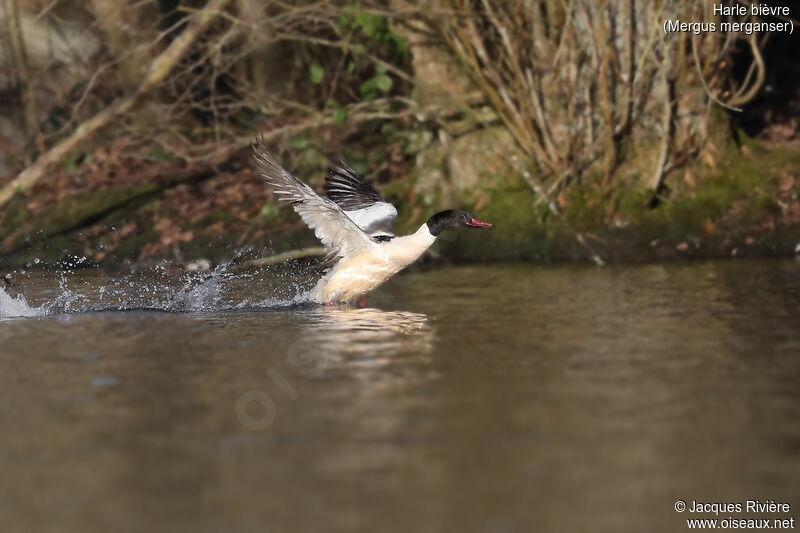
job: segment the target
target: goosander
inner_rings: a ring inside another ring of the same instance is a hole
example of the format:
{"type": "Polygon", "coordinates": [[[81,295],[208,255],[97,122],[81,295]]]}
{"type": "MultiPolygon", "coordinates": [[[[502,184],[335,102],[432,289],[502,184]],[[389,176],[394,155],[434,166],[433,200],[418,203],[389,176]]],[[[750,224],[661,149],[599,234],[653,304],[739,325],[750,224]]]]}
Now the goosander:
{"type": "Polygon", "coordinates": [[[326,259],[332,266],[318,282],[310,298],[315,302],[327,305],[357,303],[364,305],[367,293],[419,258],[434,242],[443,230],[456,227],[493,228],[492,224],[478,220],[466,211],[450,210],[435,213],[414,234],[396,237],[393,230],[397,209],[340,157],[328,171],[324,186],[325,196],[320,196],[309,186],[284,169],[271,155],[262,137],[258,137],[253,146],[255,162],[259,173],[273,190],[278,200],[289,203],[327,249],[326,259]]]}

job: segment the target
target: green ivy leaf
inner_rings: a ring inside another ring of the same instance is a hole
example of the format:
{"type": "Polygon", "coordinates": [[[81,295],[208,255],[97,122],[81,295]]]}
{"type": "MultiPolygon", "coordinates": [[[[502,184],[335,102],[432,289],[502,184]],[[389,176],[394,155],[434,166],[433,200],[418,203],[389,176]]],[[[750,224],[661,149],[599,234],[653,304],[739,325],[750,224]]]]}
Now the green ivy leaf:
{"type": "Polygon", "coordinates": [[[334,122],[337,124],[341,124],[347,120],[347,111],[343,108],[339,108],[335,109],[333,116],[334,122]]]}
{"type": "Polygon", "coordinates": [[[334,109],[333,117],[334,123],[339,124],[343,123],[347,118],[347,111],[334,97],[328,100],[328,105],[334,109]]]}
{"type": "Polygon", "coordinates": [[[304,137],[295,136],[290,139],[290,144],[293,148],[297,150],[301,150],[305,148],[308,144],[308,142],[304,137]]]}
{"type": "Polygon", "coordinates": [[[347,72],[348,74],[352,74],[353,73],[355,69],[355,65],[354,61],[350,61],[347,66],[347,72]]]}
{"type": "Polygon", "coordinates": [[[388,37],[391,43],[392,48],[397,52],[401,53],[406,50],[407,43],[406,39],[402,36],[395,33],[390,33],[388,37]]]}
{"type": "Polygon", "coordinates": [[[343,30],[347,28],[350,22],[348,17],[345,15],[340,15],[337,19],[335,26],[337,33],[342,34],[343,30]]]}
{"type": "Polygon", "coordinates": [[[363,98],[368,99],[374,99],[376,95],[376,78],[370,78],[361,84],[359,88],[361,94],[363,98]]]}
{"type": "Polygon", "coordinates": [[[363,33],[367,36],[372,36],[378,34],[383,27],[384,21],[382,16],[370,13],[360,12],[355,15],[356,24],[360,26],[363,33]]]}
{"type": "Polygon", "coordinates": [[[366,53],[366,50],[363,44],[357,43],[353,45],[352,49],[354,54],[358,55],[362,55],[366,53]]]}
{"type": "Polygon", "coordinates": [[[320,84],[324,77],[324,69],[318,64],[312,64],[310,68],[310,78],[313,84],[320,84]]]}
{"type": "Polygon", "coordinates": [[[260,213],[264,216],[271,219],[278,217],[279,211],[277,207],[270,203],[266,203],[261,209],[260,213]]]}
{"type": "Polygon", "coordinates": [[[375,84],[378,89],[384,93],[388,92],[391,88],[393,83],[391,78],[388,75],[382,74],[375,77],[375,84]]]}

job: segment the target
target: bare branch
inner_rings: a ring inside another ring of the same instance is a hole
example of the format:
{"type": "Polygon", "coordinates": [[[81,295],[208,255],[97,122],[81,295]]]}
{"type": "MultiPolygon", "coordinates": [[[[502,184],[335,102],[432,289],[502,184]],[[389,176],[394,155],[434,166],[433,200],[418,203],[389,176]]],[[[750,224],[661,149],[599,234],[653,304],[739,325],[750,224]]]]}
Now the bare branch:
{"type": "Polygon", "coordinates": [[[133,93],[114,103],[78,127],[71,135],[44,154],[31,166],[0,190],[0,207],[8,202],[14,194],[29,188],[35,184],[43,177],[50,166],[58,161],[82,141],[102,128],[117,117],[130,111],[142,96],[158,86],[169,74],[197,38],[210,24],[215,18],[211,13],[218,12],[227,4],[228,0],[210,0],[207,6],[208,11],[204,10],[196,14],[191,23],[151,65],[146,77],[133,93]]]}

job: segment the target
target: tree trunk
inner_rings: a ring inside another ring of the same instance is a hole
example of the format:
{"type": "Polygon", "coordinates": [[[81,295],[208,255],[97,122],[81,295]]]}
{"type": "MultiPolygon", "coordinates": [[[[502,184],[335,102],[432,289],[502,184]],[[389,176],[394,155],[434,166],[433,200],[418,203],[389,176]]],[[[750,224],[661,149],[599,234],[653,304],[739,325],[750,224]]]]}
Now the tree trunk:
{"type": "Polygon", "coordinates": [[[19,14],[17,8],[17,0],[5,0],[4,5],[6,22],[16,71],[23,89],[23,97],[25,113],[25,128],[29,138],[33,138],[39,151],[44,153],[45,147],[44,138],[39,127],[39,119],[35,91],[28,64],[24,41],[22,37],[19,14]]]}

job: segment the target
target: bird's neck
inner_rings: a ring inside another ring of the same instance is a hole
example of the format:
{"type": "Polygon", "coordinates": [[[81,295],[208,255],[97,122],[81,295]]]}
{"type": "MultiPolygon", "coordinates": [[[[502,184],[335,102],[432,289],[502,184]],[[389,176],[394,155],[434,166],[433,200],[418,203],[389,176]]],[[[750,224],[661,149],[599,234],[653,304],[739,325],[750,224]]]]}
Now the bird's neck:
{"type": "Polygon", "coordinates": [[[405,265],[411,263],[424,253],[436,240],[436,236],[431,234],[427,226],[424,223],[415,233],[393,239],[387,244],[385,250],[396,257],[399,262],[405,265]]]}
{"type": "Polygon", "coordinates": [[[385,258],[388,263],[396,266],[398,270],[417,260],[436,240],[436,236],[432,235],[424,223],[415,233],[395,238],[376,249],[385,254],[385,258]]]}
{"type": "Polygon", "coordinates": [[[409,236],[414,238],[414,240],[427,249],[429,247],[436,241],[437,235],[432,234],[428,224],[424,222],[420,227],[415,233],[409,236]]]}

